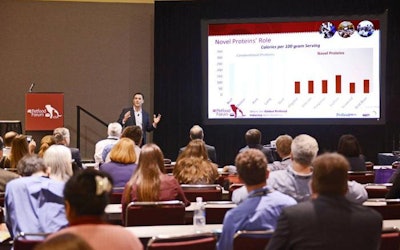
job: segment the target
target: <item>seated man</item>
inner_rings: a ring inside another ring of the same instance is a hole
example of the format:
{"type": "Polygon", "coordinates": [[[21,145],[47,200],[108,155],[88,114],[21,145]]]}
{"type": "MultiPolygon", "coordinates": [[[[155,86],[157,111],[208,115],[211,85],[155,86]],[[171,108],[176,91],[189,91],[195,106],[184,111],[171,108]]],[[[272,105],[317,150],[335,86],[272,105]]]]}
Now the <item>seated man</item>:
{"type": "MultiPolygon", "coordinates": [[[[200,139],[204,141],[204,133],[202,128],[198,125],[194,125],[190,130],[189,137],[190,135],[190,140],[199,139],[200,139]]],[[[212,162],[217,164],[217,158],[216,151],[215,147],[207,144],[205,144],[205,146],[207,151],[208,157],[212,162]]],[[[184,151],[186,147],[183,147],[179,149],[178,156],[184,151]]]]}
{"type": "Polygon", "coordinates": [[[49,170],[42,159],[35,155],[27,155],[20,160],[17,166],[18,170],[25,173],[34,173],[30,176],[26,176],[12,180],[6,185],[5,202],[5,208],[7,212],[5,219],[8,228],[12,237],[15,237],[19,232],[40,233],[50,233],[55,232],[67,225],[68,223],[65,213],[63,196],[64,182],[57,181],[49,178],[49,170]]]}
{"type": "Polygon", "coordinates": [[[264,154],[260,150],[254,149],[249,149],[238,154],[235,160],[239,177],[242,179],[249,194],[248,198],[235,208],[228,211],[224,217],[222,233],[217,245],[217,249],[229,250],[233,248],[233,237],[236,232],[240,230],[262,230],[275,229],[278,218],[282,209],[288,206],[295,205],[296,201],[289,196],[274,190],[266,186],[266,177],[268,177],[267,165],[267,161],[264,154]]]}
{"type": "MultiPolygon", "coordinates": [[[[312,137],[306,134],[302,134],[295,137],[291,145],[291,157],[292,161],[286,170],[282,170],[272,171],[269,176],[268,185],[273,188],[294,198],[298,202],[306,201],[310,199],[311,194],[310,183],[312,177],[313,171],[311,164],[318,152],[318,142],[312,137]]],[[[368,195],[363,185],[354,181],[348,181],[348,191],[346,195],[346,198],[353,202],[361,204],[368,199],[368,195]]],[[[232,201],[239,203],[247,197],[247,192],[243,187],[234,191],[232,195],[232,201]]]]}
{"type": "Polygon", "coordinates": [[[75,174],[78,171],[83,169],[82,161],[81,160],[81,156],[79,148],[74,148],[70,147],[70,132],[68,128],[63,127],[59,127],[59,128],[54,129],[53,134],[55,137],[57,145],[58,144],[63,145],[70,148],[73,160],[74,160],[73,165],[73,169],[75,174]]]}
{"type": "Polygon", "coordinates": [[[120,138],[122,130],[122,125],[117,122],[113,122],[108,125],[107,132],[108,135],[106,139],[103,139],[99,141],[95,144],[95,151],[94,156],[95,164],[95,168],[98,169],[101,164],[104,163],[102,156],[103,149],[108,145],[112,145],[116,144],[117,140],[120,138]]]}
{"type": "Polygon", "coordinates": [[[344,157],[336,153],[326,153],[316,158],[312,165],[314,169],[311,183],[312,193],[312,200],[293,206],[283,209],[274,233],[266,249],[350,249],[379,249],[382,227],[382,216],[377,212],[370,208],[350,202],[345,197],[348,187],[348,176],[349,164],[344,157]]]}
{"type": "Polygon", "coordinates": [[[291,149],[292,137],[286,134],[285,135],[281,135],[277,137],[276,142],[276,151],[279,156],[281,159],[281,161],[275,161],[272,163],[268,164],[268,169],[269,171],[282,170],[287,168],[291,163],[291,159],[290,155],[291,153],[291,149]]]}
{"type": "Polygon", "coordinates": [[[250,129],[245,133],[245,137],[246,143],[247,145],[239,150],[239,153],[244,151],[250,148],[253,148],[261,150],[265,155],[267,159],[268,163],[270,163],[274,162],[274,158],[271,149],[264,147],[261,143],[262,134],[261,133],[258,129],[250,129]]]}

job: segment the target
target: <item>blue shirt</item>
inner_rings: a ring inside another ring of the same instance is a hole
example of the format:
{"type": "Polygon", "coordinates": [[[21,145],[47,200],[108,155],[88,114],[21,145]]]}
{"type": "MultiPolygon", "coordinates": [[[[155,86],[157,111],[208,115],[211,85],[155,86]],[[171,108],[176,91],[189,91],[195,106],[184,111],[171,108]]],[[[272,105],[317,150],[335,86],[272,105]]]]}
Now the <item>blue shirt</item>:
{"type": "Polygon", "coordinates": [[[27,177],[23,177],[10,181],[7,185],[5,195],[6,223],[12,237],[15,237],[19,232],[32,233],[50,233],[55,232],[64,227],[68,224],[65,213],[63,194],[64,182],[57,181],[46,177],[38,176],[31,176],[27,177]]]}
{"type": "Polygon", "coordinates": [[[132,175],[135,171],[138,165],[134,163],[128,164],[114,162],[110,162],[102,164],[99,168],[101,172],[102,171],[107,173],[112,177],[114,185],[112,186],[117,187],[125,187],[126,183],[128,182],[132,175]]]}
{"type": "Polygon", "coordinates": [[[235,233],[240,230],[262,230],[275,229],[277,222],[277,220],[283,208],[288,206],[295,205],[296,201],[292,197],[273,190],[267,187],[250,192],[248,198],[236,207],[228,211],[225,215],[223,225],[222,233],[217,244],[217,249],[222,250],[226,250],[233,249],[233,238],[235,233]]]}

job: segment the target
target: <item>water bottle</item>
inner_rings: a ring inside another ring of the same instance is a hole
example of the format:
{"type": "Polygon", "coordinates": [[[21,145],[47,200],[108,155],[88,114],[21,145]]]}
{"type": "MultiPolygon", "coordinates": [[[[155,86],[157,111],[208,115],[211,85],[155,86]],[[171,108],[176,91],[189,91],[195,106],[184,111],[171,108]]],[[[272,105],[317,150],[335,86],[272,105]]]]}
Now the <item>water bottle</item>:
{"type": "Polygon", "coordinates": [[[201,197],[196,197],[196,202],[193,219],[193,223],[195,232],[200,232],[204,230],[204,227],[206,223],[205,211],[205,207],[203,202],[203,198],[201,197]]]}

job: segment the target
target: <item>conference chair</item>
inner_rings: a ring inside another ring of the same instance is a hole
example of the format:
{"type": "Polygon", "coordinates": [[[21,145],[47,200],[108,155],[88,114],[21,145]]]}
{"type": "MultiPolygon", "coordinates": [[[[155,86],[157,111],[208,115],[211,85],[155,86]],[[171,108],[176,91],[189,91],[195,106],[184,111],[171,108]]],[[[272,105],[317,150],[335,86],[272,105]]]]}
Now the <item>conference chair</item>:
{"type": "Polygon", "coordinates": [[[365,185],[365,188],[368,194],[368,197],[369,199],[374,198],[382,198],[384,199],[386,195],[389,191],[391,186],[391,183],[383,184],[370,183],[365,185]]]}
{"type": "Polygon", "coordinates": [[[230,201],[208,201],[205,206],[206,214],[206,224],[222,224],[225,216],[226,212],[234,207],[236,207],[236,204],[230,201]]]}
{"type": "Polygon", "coordinates": [[[378,249],[383,250],[399,250],[400,248],[400,232],[399,228],[395,227],[390,227],[388,228],[383,228],[382,230],[380,248],[378,249]]]}
{"type": "Polygon", "coordinates": [[[370,161],[366,161],[365,164],[367,172],[368,171],[373,171],[373,169],[374,163],[370,161]]]}
{"type": "Polygon", "coordinates": [[[174,200],[169,201],[145,202],[133,202],[129,203],[126,209],[125,213],[125,217],[124,226],[141,226],[164,225],[181,225],[185,224],[185,205],[182,201],[174,200]]]}
{"type": "Polygon", "coordinates": [[[364,184],[370,183],[374,183],[375,179],[375,176],[373,171],[348,171],[348,178],[351,182],[353,180],[359,183],[364,184]]]}
{"type": "Polygon", "coordinates": [[[111,193],[110,194],[110,202],[108,203],[113,204],[121,204],[123,189],[124,191],[124,187],[114,187],[111,193]]]}
{"type": "Polygon", "coordinates": [[[27,233],[21,232],[14,238],[13,243],[13,250],[32,250],[39,244],[45,240],[45,238],[50,234],[48,233],[27,233]]]}
{"type": "Polygon", "coordinates": [[[382,215],[384,221],[385,220],[400,219],[400,199],[382,199],[382,201],[375,204],[371,203],[366,204],[368,205],[363,204],[366,206],[376,210],[377,211],[382,215]]]}
{"type": "Polygon", "coordinates": [[[234,183],[230,185],[228,191],[229,189],[229,200],[232,200],[232,195],[235,190],[239,188],[240,188],[246,184],[243,183],[234,183]]]}
{"type": "Polygon", "coordinates": [[[186,197],[189,201],[194,202],[196,201],[196,197],[203,197],[203,201],[221,201],[222,199],[222,194],[223,188],[218,184],[181,184],[181,187],[186,197]]]}
{"type": "Polygon", "coordinates": [[[249,231],[243,230],[245,231],[239,231],[235,233],[234,237],[233,246],[233,250],[241,250],[245,249],[248,250],[252,250],[265,249],[274,231],[272,230],[261,230],[249,231]]]}
{"type": "Polygon", "coordinates": [[[195,250],[215,250],[217,240],[215,235],[211,233],[199,233],[190,235],[169,237],[167,236],[163,237],[159,236],[160,237],[154,237],[148,242],[147,246],[147,250],[188,250],[186,249],[195,250]]]}

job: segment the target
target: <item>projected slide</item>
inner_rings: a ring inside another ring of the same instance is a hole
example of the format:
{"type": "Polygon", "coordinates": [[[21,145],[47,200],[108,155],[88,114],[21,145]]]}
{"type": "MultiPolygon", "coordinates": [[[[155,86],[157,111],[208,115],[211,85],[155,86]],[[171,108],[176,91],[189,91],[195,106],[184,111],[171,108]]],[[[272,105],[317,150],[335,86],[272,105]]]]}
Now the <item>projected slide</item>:
{"type": "Polygon", "coordinates": [[[208,119],[217,119],[298,118],[337,118],[341,119],[356,118],[380,118],[380,45],[379,22],[375,20],[335,20],[333,21],[321,21],[286,23],[209,24],[208,40],[208,119]]]}

